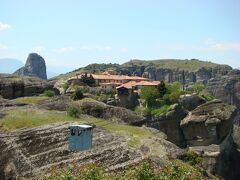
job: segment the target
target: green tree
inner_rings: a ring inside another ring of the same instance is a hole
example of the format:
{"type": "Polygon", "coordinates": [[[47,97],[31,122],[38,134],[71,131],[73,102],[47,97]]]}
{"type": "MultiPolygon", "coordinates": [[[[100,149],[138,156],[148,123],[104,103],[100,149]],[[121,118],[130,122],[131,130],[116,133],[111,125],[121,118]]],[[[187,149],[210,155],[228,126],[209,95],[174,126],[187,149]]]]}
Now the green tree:
{"type": "Polygon", "coordinates": [[[159,92],[160,98],[161,98],[166,94],[167,90],[166,85],[164,81],[161,81],[159,85],[158,84],[157,88],[159,92]]]}
{"type": "Polygon", "coordinates": [[[155,87],[150,86],[150,87],[145,86],[145,88],[144,86],[141,90],[140,98],[145,100],[147,108],[148,107],[152,107],[156,105],[156,99],[160,97],[159,93],[157,88],[155,87]]]}
{"type": "Polygon", "coordinates": [[[55,96],[55,92],[51,90],[46,90],[45,92],[44,90],[44,95],[48,97],[52,97],[55,96]]]}
{"type": "Polygon", "coordinates": [[[202,83],[198,82],[197,82],[193,84],[192,87],[193,91],[198,94],[202,91],[204,90],[204,85],[202,83]]]}
{"type": "Polygon", "coordinates": [[[81,81],[86,84],[88,85],[92,85],[95,84],[95,80],[91,74],[89,75],[86,73],[81,76],[81,81]]]}

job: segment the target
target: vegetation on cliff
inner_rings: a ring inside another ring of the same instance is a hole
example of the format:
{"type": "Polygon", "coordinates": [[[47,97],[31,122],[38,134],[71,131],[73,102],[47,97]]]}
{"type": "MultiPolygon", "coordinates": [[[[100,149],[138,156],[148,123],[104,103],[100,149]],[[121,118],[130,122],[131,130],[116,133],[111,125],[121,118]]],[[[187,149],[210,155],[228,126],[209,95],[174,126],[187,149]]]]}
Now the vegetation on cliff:
{"type": "Polygon", "coordinates": [[[164,167],[162,168],[155,164],[149,159],[145,159],[134,165],[120,170],[112,171],[100,164],[92,163],[80,166],[76,164],[70,165],[71,166],[61,168],[55,167],[50,170],[50,176],[45,176],[44,180],[45,179],[58,179],[64,180],[71,179],[106,180],[165,180],[180,179],[197,180],[208,179],[199,169],[189,164],[179,160],[172,160],[168,161],[164,167]]]}

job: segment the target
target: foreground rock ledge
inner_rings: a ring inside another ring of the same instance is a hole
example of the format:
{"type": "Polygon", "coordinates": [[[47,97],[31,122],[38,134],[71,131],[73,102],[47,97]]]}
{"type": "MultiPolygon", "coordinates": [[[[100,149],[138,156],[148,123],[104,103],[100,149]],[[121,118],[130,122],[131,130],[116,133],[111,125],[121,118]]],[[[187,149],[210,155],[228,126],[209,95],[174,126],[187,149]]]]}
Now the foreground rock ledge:
{"type": "MultiPolygon", "coordinates": [[[[0,150],[1,154],[0,159],[0,179],[14,179],[18,178],[37,179],[41,179],[40,177],[51,167],[59,165],[68,165],[69,163],[76,162],[80,164],[92,162],[99,162],[104,163],[112,170],[131,165],[142,160],[143,156],[141,149],[129,148],[127,141],[127,137],[114,133],[109,132],[109,131],[99,127],[95,127],[93,135],[93,146],[90,150],[79,152],[73,152],[68,150],[68,129],[69,123],[62,123],[60,124],[46,125],[44,126],[16,131],[9,133],[0,134],[0,150]]],[[[154,141],[161,147],[158,153],[161,159],[162,158],[174,157],[177,153],[182,153],[182,151],[175,145],[161,138],[155,138],[154,141]]]]}

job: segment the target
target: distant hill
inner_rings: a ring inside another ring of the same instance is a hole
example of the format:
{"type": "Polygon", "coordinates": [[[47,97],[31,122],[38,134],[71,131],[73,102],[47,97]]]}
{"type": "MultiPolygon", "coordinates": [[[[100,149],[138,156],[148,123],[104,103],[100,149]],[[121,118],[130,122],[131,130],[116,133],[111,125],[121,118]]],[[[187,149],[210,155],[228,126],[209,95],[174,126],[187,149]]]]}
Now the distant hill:
{"type": "Polygon", "coordinates": [[[24,65],[22,61],[16,59],[6,58],[1,58],[0,61],[0,73],[12,73],[16,71],[18,69],[24,65]]]}
{"type": "MultiPolygon", "coordinates": [[[[187,60],[173,59],[148,60],[142,60],[134,59],[136,60],[131,60],[123,64],[111,64],[113,63],[105,64],[89,64],[88,66],[80,68],[68,73],[60,75],[60,76],[56,78],[65,78],[73,76],[77,73],[89,72],[90,73],[100,73],[108,70],[112,70],[119,74],[135,75],[148,77],[152,79],[162,80],[168,78],[164,76],[172,76],[172,74],[181,74],[183,70],[190,73],[195,73],[204,69],[206,69],[210,72],[206,72],[207,76],[211,77],[212,70],[217,71],[227,71],[232,69],[230,66],[217,64],[209,61],[204,61],[196,59],[187,60]]],[[[173,78],[174,79],[181,78],[182,75],[175,75],[179,77],[173,78]]],[[[171,81],[172,80],[166,80],[171,81]]],[[[195,78],[197,77],[192,77],[195,78]]]]}
{"type": "Polygon", "coordinates": [[[174,70],[178,69],[178,70],[197,71],[201,68],[214,68],[218,66],[222,66],[231,67],[227,65],[221,65],[208,61],[204,61],[196,59],[190,59],[192,60],[184,59],[186,60],[176,59],[169,59],[151,60],[143,60],[133,59],[135,60],[130,60],[130,61],[123,64],[122,63],[122,67],[137,66],[152,66],[157,68],[161,68],[174,70]]]}

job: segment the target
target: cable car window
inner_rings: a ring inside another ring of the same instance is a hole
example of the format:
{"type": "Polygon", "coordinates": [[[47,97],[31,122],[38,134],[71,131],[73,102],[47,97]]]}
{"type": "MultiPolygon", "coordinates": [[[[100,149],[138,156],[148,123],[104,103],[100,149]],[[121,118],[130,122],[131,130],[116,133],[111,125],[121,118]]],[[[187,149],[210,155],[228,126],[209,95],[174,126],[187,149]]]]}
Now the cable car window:
{"type": "Polygon", "coordinates": [[[74,136],[75,134],[75,129],[71,129],[71,135],[74,136]]]}
{"type": "Polygon", "coordinates": [[[79,137],[82,132],[79,128],[78,130],[78,135],[79,137]]]}

